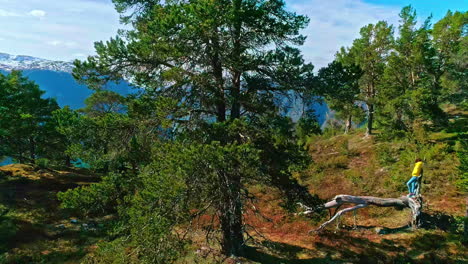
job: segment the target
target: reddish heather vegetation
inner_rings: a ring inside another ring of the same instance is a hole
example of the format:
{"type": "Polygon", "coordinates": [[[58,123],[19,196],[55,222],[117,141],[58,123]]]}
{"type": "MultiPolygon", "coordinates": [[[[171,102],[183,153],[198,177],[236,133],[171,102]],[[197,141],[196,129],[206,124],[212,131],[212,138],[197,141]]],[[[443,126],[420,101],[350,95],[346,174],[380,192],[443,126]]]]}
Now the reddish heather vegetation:
{"type": "MultiPolygon", "coordinates": [[[[353,214],[343,216],[338,225],[333,225],[319,233],[311,232],[329,217],[329,212],[316,213],[308,217],[289,211],[282,207],[282,195],[277,189],[261,185],[250,186],[249,191],[255,198],[246,205],[244,215],[248,239],[247,258],[237,259],[243,263],[426,263],[460,263],[468,258],[460,233],[460,221],[464,207],[464,199],[452,181],[459,162],[447,142],[439,140],[426,149],[427,168],[423,188],[425,200],[424,212],[427,224],[421,230],[412,230],[408,225],[410,218],[409,210],[398,211],[392,208],[366,208],[358,211],[356,217],[357,227],[353,226],[353,214]]],[[[3,176],[0,186],[4,203],[15,204],[15,209],[11,214],[16,232],[9,237],[6,245],[16,257],[10,261],[52,260],[58,263],[65,259],[70,263],[78,263],[83,256],[94,251],[99,240],[99,229],[92,231],[85,228],[92,222],[106,223],[106,219],[79,219],[74,223],[75,218],[59,209],[55,194],[66,189],[93,182],[97,179],[83,170],[67,171],[46,170],[26,165],[8,165],[0,168],[3,176]]],[[[295,175],[312,193],[316,193],[323,199],[329,199],[338,194],[372,195],[387,197],[398,197],[406,192],[403,179],[408,175],[397,175],[398,171],[410,170],[406,160],[398,160],[389,165],[382,161],[383,150],[405,158],[405,153],[412,145],[404,142],[381,143],[360,133],[332,137],[318,136],[309,139],[308,148],[314,162],[308,169],[295,175]]],[[[206,240],[206,227],[215,218],[205,213],[192,223],[199,230],[192,233],[193,253],[180,261],[187,263],[236,263],[231,259],[223,257],[215,243],[206,240]]]]}

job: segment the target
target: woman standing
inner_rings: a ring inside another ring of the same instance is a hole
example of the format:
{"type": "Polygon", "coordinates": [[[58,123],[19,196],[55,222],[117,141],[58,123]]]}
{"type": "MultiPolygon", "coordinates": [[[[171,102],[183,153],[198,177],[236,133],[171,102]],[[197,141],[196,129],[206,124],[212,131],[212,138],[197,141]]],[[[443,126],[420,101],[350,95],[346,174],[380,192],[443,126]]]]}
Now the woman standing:
{"type": "Polygon", "coordinates": [[[419,191],[419,187],[418,185],[420,181],[420,178],[422,174],[423,170],[422,168],[423,164],[422,160],[419,158],[418,157],[415,161],[415,165],[413,170],[411,179],[407,182],[407,184],[409,192],[408,197],[413,197],[417,194],[416,191],[419,191]]]}

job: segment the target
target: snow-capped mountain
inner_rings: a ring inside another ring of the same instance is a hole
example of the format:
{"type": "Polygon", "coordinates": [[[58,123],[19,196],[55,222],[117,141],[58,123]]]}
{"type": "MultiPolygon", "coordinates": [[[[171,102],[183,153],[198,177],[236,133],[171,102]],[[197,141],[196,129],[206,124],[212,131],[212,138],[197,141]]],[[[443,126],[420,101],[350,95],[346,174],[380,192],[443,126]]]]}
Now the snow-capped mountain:
{"type": "MultiPolygon", "coordinates": [[[[0,53],[0,74],[7,74],[12,70],[21,70],[24,76],[33,81],[39,86],[41,90],[45,91],[44,97],[55,98],[61,107],[68,105],[75,110],[83,107],[85,99],[93,93],[88,87],[77,82],[73,77],[71,73],[74,67],[72,62],[55,61],[22,55],[18,56],[2,53],[0,53]]],[[[121,82],[119,83],[109,83],[106,88],[124,95],[131,93],[132,89],[127,82],[121,82]]]]}
{"type": "Polygon", "coordinates": [[[0,70],[10,71],[13,70],[35,70],[33,69],[42,70],[47,70],[54,71],[71,73],[73,66],[72,62],[55,61],[28,56],[22,55],[12,55],[4,53],[0,53],[0,70]]]}

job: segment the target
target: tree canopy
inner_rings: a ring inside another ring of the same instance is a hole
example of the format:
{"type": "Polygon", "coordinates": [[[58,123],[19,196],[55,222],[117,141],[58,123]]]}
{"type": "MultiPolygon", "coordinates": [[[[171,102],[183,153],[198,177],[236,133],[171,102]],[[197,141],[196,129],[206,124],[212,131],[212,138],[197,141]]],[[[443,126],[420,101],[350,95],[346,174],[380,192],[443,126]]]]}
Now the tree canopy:
{"type": "MultiPolygon", "coordinates": [[[[295,142],[294,125],[289,118],[280,116],[285,98],[303,96],[311,93],[313,77],[313,65],[305,62],[297,46],[303,44],[305,37],[298,32],[308,24],[308,18],[286,10],[284,2],[279,0],[229,1],[196,0],[192,1],[114,1],[124,23],[131,27],[109,41],[96,43],[96,56],[91,56],[85,61],[76,61],[74,75],[79,81],[99,91],[105,86],[106,82],[126,79],[157,98],[170,98],[178,109],[186,109],[185,115],[178,118],[174,116],[154,117],[148,116],[130,125],[131,131],[147,122],[167,120],[175,133],[175,142],[183,142],[178,148],[168,148],[175,153],[166,155],[183,155],[185,147],[203,153],[207,149],[216,154],[207,156],[202,164],[192,156],[184,157],[184,162],[202,165],[207,167],[195,169],[197,173],[207,172],[197,178],[201,180],[212,172],[212,177],[197,193],[209,192],[204,204],[194,203],[195,195],[185,202],[192,210],[200,210],[208,204],[219,218],[223,252],[227,255],[243,255],[245,229],[242,217],[242,212],[245,200],[245,183],[257,180],[269,182],[284,192],[291,206],[300,201],[315,206],[318,200],[289,176],[307,160],[303,150],[295,142]]],[[[106,142],[99,145],[101,149],[101,157],[126,148],[122,146],[109,146],[109,138],[118,137],[117,141],[131,147],[136,138],[121,136],[133,134],[121,129],[126,125],[117,124],[108,126],[118,130],[104,136],[106,142]]],[[[169,173],[165,168],[152,165],[157,157],[150,156],[148,162],[134,172],[138,175],[150,170],[150,176],[169,173]]],[[[152,188],[138,177],[136,189],[124,194],[134,198],[147,188],[152,188]]],[[[166,134],[156,140],[146,141],[151,148],[174,141],[166,134]]],[[[196,187],[191,179],[183,177],[183,188],[190,190],[196,187]]],[[[181,166],[184,175],[191,176],[195,168],[181,166]]],[[[129,105],[127,114],[113,114],[130,118],[135,109],[129,105]]],[[[92,120],[119,120],[114,116],[109,119],[92,118],[92,120]]],[[[107,125],[98,125],[99,130],[107,131],[107,125]]],[[[138,235],[129,229],[130,234],[137,240],[138,235]]],[[[91,100],[98,99],[99,92],[91,100]]],[[[130,204],[131,209],[140,206],[130,204]]],[[[171,221],[165,216],[161,216],[166,221],[171,221]]]]}
{"type": "Polygon", "coordinates": [[[9,156],[22,163],[27,161],[34,163],[38,157],[46,157],[53,158],[61,153],[63,149],[60,136],[55,130],[54,120],[52,118],[52,112],[60,107],[54,99],[49,99],[42,98],[45,92],[39,89],[38,85],[24,77],[20,71],[14,71],[7,75],[0,74],[0,117],[0,157],[5,156],[9,156]]]}

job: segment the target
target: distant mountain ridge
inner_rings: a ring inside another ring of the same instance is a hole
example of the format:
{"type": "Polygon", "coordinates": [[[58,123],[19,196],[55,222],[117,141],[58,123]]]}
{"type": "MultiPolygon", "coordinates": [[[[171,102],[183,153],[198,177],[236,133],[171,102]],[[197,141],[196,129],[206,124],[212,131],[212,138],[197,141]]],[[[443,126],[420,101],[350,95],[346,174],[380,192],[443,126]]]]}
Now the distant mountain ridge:
{"type": "Polygon", "coordinates": [[[44,70],[57,71],[71,73],[74,67],[72,62],[56,61],[39,58],[30,56],[22,55],[12,55],[4,53],[0,53],[0,70],[8,71],[15,70],[44,70]]]}
{"type": "MultiPolygon", "coordinates": [[[[39,85],[41,89],[45,91],[45,97],[51,98],[55,98],[61,107],[68,105],[73,109],[78,109],[84,107],[84,100],[94,92],[86,86],[78,83],[71,74],[74,67],[73,63],[69,62],[49,60],[25,55],[12,55],[0,52],[0,73],[7,73],[13,70],[21,70],[25,76],[39,85]]],[[[303,109],[303,104],[302,100],[288,100],[284,99],[282,102],[287,110],[283,114],[289,116],[296,121],[302,113],[303,109]]],[[[117,84],[115,83],[108,84],[107,89],[117,92],[123,95],[127,95],[135,91],[127,82],[123,81],[117,84]]],[[[324,103],[320,103],[316,102],[311,106],[314,110],[318,120],[321,125],[325,123],[326,115],[329,111],[328,106],[324,103]]]]}
{"type": "MultiPolygon", "coordinates": [[[[94,92],[86,86],[78,83],[71,74],[74,67],[73,62],[55,61],[24,55],[12,55],[4,53],[0,53],[0,72],[5,74],[14,70],[21,70],[26,77],[38,84],[40,88],[46,92],[44,96],[50,98],[55,98],[61,107],[68,105],[73,109],[78,109],[84,107],[84,100],[94,92]]],[[[107,89],[126,95],[132,92],[129,84],[125,82],[117,84],[113,83],[108,85],[107,89]]]]}
{"type": "MultiPolygon", "coordinates": [[[[61,107],[69,106],[73,109],[78,109],[84,107],[85,99],[91,95],[94,91],[76,81],[71,74],[74,66],[71,62],[55,61],[22,55],[12,55],[4,53],[0,53],[0,74],[7,74],[13,70],[21,70],[25,76],[39,85],[40,89],[45,91],[44,97],[49,98],[55,98],[61,107]]],[[[303,110],[302,106],[303,102],[300,100],[289,101],[285,99],[282,103],[286,105],[286,110],[283,114],[289,116],[295,120],[299,118],[303,110]]],[[[119,83],[111,83],[105,88],[119,93],[123,95],[127,95],[135,92],[135,89],[128,83],[123,81],[119,83]]],[[[329,110],[327,105],[316,102],[311,106],[314,110],[318,120],[321,125],[325,123],[329,110]]],[[[12,159],[7,159],[3,161],[0,158],[0,166],[12,163],[12,159]]]]}

